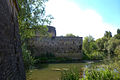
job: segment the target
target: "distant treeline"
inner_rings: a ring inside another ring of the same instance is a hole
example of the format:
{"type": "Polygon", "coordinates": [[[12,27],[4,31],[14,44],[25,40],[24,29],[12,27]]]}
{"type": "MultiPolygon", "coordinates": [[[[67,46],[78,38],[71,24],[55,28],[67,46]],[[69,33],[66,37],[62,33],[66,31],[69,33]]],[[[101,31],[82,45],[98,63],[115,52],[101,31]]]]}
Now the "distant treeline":
{"type": "Polygon", "coordinates": [[[117,34],[113,36],[112,37],[112,33],[109,31],[105,31],[105,32],[103,37],[96,40],[93,40],[95,39],[91,36],[88,36],[84,38],[83,45],[83,55],[84,53],[83,59],[103,59],[107,57],[108,58],[116,56],[119,57],[120,55],[120,29],[117,29],[117,34]]]}

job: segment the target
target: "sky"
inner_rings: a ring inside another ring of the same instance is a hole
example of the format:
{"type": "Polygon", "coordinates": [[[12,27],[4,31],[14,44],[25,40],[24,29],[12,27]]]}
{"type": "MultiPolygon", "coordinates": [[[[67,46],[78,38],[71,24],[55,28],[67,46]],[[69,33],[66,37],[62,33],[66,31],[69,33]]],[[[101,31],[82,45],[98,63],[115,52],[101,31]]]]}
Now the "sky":
{"type": "Polygon", "coordinates": [[[77,36],[83,37],[91,35],[92,36],[96,39],[100,38],[104,36],[105,31],[111,31],[113,35],[116,34],[117,29],[120,28],[120,0],[49,0],[46,4],[46,14],[51,14],[54,18],[54,20],[52,20],[51,26],[54,26],[56,28],[57,36],[64,36],[69,33],[71,33],[77,36]]]}

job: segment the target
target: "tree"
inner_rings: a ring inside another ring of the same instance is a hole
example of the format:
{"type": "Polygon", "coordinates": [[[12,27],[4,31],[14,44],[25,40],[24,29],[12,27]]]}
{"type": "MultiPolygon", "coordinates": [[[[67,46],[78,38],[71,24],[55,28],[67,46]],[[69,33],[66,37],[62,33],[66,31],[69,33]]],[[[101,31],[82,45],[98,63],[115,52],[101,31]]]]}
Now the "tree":
{"type": "MultiPolygon", "coordinates": [[[[87,59],[103,59],[104,55],[105,54],[101,51],[98,51],[97,48],[96,42],[95,42],[93,37],[92,36],[88,36],[84,38],[83,44],[83,48],[84,58],[87,59]]],[[[101,45],[101,44],[100,43],[100,45],[101,45]]]]}
{"type": "Polygon", "coordinates": [[[41,32],[40,35],[44,35],[47,34],[47,27],[45,26],[43,26],[51,23],[51,19],[52,19],[54,18],[50,15],[45,16],[45,2],[49,0],[18,0],[19,9],[18,18],[19,25],[21,38],[22,46],[23,54],[25,69],[28,70],[29,70],[29,68],[33,65],[35,61],[33,57],[31,56],[31,52],[32,51],[28,50],[27,45],[27,40],[35,35],[35,31],[37,31],[41,32]]]}
{"type": "Polygon", "coordinates": [[[113,36],[115,37],[113,38],[120,39],[120,29],[117,29],[117,34],[113,36]]]}
{"type": "Polygon", "coordinates": [[[96,42],[97,50],[100,51],[107,53],[106,51],[106,47],[108,43],[108,39],[109,40],[107,37],[103,37],[96,40],[96,42]]]}
{"type": "Polygon", "coordinates": [[[92,36],[88,36],[84,38],[83,45],[83,50],[85,54],[90,54],[92,52],[92,48],[94,48],[94,44],[93,41],[94,43],[94,38],[92,36]]]}
{"type": "Polygon", "coordinates": [[[77,37],[71,33],[70,34],[66,34],[66,37],[77,37]]]}
{"type": "Polygon", "coordinates": [[[120,29],[117,29],[117,34],[120,34],[120,29]]]}
{"type": "Polygon", "coordinates": [[[102,38],[96,40],[96,45],[98,50],[101,51],[104,49],[104,43],[102,39],[102,38]]]}
{"type": "MultiPolygon", "coordinates": [[[[27,39],[25,38],[30,38],[35,35],[35,31],[38,30],[41,32],[43,32],[44,35],[46,31],[47,34],[47,27],[42,25],[44,25],[46,24],[46,25],[51,23],[51,19],[52,19],[54,18],[50,15],[45,16],[45,2],[49,1],[47,0],[18,0],[19,6],[20,7],[18,19],[19,23],[20,33],[22,42],[23,42],[27,39]]],[[[42,33],[41,34],[42,36],[42,33]]]]}
{"type": "Polygon", "coordinates": [[[120,57],[120,45],[118,45],[115,50],[114,52],[118,57],[119,59],[120,57]]]}
{"type": "Polygon", "coordinates": [[[114,37],[112,38],[108,41],[108,46],[107,47],[108,53],[111,53],[109,54],[114,55],[114,52],[118,45],[119,47],[120,43],[120,40],[116,39],[114,37]]]}
{"type": "Polygon", "coordinates": [[[104,36],[103,37],[96,40],[96,42],[97,50],[100,51],[104,52],[106,55],[107,51],[108,42],[112,37],[112,33],[109,31],[105,31],[104,36]]]}
{"type": "Polygon", "coordinates": [[[109,31],[105,31],[104,37],[111,38],[112,37],[112,33],[109,31]]]}

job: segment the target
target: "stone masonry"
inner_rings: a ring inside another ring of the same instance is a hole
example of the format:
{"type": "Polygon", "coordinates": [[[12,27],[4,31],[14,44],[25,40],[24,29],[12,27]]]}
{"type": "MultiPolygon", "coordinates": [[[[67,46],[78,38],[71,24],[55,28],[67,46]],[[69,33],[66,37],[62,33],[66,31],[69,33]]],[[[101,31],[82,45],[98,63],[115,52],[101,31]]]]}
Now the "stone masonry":
{"type": "Polygon", "coordinates": [[[19,29],[18,26],[17,13],[19,9],[17,5],[17,1],[15,0],[0,0],[0,80],[26,80],[24,68],[22,57],[22,53],[20,41],[19,29]]]}
{"type": "Polygon", "coordinates": [[[55,27],[49,26],[47,26],[48,30],[48,32],[53,36],[51,37],[56,37],[56,31],[55,27]]]}
{"type": "Polygon", "coordinates": [[[30,45],[29,45],[33,52],[32,52],[34,56],[41,56],[39,55],[44,54],[48,53],[53,54],[57,57],[63,57],[78,58],[78,59],[82,58],[82,39],[83,41],[82,37],[70,37],[56,36],[56,32],[55,27],[49,26],[48,27],[48,32],[52,34],[52,37],[50,38],[42,38],[42,39],[38,36],[36,36],[30,40],[30,45]]]}

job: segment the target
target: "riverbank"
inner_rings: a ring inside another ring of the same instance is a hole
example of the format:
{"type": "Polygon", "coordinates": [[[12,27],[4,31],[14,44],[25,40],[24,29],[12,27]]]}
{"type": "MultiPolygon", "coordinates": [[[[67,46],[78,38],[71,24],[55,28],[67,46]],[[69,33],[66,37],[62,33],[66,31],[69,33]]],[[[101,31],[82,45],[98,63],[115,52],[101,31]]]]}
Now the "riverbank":
{"type": "MultiPolygon", "coordinates": [[[[100,61],[101,60],[88,60],[90,61],[86,60],[83,60],[79,62],[78,61],[76,62],[71,62],[73,63],[68,62],[64,63],[42,63],[39,65],[34,69],[30,70],[30,71],[27,76],[27,80],[58,80],[60,78],[61,74],[61,70],[67,70],[73,67],[76,67],[77,70],[82,71],[84,67],[85,69],[85,67],[90,64],[93,65],[98,65],[100,61]]],[[[83,74],[83,72],[80,72],[80,74],[83,74]]]]}
{"type": "Polygon", "coordinates": [[[84,66],[88,64],[89,63],[50,63],[48,64],[44,64],[40,65],[43,67],[39,68],[38,68],[30,70],[30,71],[27,75],[27,80],[58,80],[59,79],[61,75],[61,71],[59,70],[52,70],[55,69],[68,69],[72,67],[75,67],[79,70],[83,68],[84,66]]]}
{"type": "Polygon", "coordinates": [[[39,57],[35,58],[36,60],[36,64],[43,63],[80,63],[93,62],[99,62],[103,60],[99,59],[95,60],[96,59],[91,60],[79,59],[73,59],[69,58],[55,57],[49,57],[51,58],[47,57],[39,57]]]}

